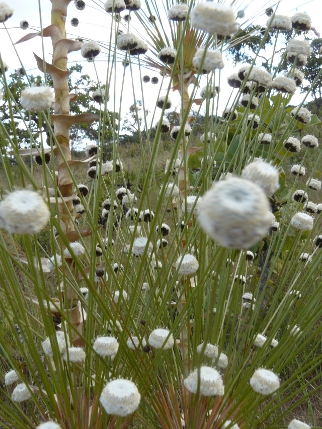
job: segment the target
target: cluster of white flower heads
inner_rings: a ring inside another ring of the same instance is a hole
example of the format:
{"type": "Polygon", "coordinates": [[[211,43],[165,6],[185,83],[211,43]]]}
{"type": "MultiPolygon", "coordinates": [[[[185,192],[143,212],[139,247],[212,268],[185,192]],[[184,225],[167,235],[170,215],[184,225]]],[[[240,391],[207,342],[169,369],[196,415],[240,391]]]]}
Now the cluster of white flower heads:
{"type": "Polygon", "coordinates": [[[148,341],[149,345],[157,349],[159,349],[163,348],[164,350],[172,348],[174,345],[174,339],[172,334],[170,334],[170,331],[166,329],[158,328],[157,328],[150,333],[148,341]]]}
{"type": "Polygon", "coordinates": [[[263,368],[261,368],[256,370],[250,380],[250,384],[254,391],[261,394],[265,395],[269,395],[276,391],[280,387],[280,383],[279,379],[277,375],[271,371],[263,368]]]}
{"type": "Polygon", "coordinates": [[[221,4],[213,2],[201,2],[192,10],[191,15],[191,25],[196,28],[212,34],[216,33],[221,36],[229,36],[237,32],[239,27],[238,23],[236,22],[233,10],[231,7],[221,4]]]}
{"type": "Polygon", "coordinates": [[[136,411],[139,406],[141,397],[136,385],[130,380],[122,379],[117,379],[111,381],[107,383],[102,392],[100,398],[100,402],[103,407],[108,414],[124,417],[136,411]]]}
{"type": "Polygon", "coordinates": [[[20,101],[23,108],[32,111],[40,111],[45,110],[51,108],[54,101],[54,97],[53,92],[51,88],[46,86],[42,86],[38,87],[34,86],[35,87],[29,87],[24,89],[21,93],[21,97],[20,101]]]}
{"type": "Polygon", "coordinates": [[[0,226],[11,233],[24,234],[32,234],[39,233],[45,226],[49,220],[50,214],[48,207],[42,197],[36,192],[26,189],[21,190],[17,190],[6,195],[0,205],[0,226]]]}
{"type": "Polygon", "coordinates": [[[193,59],[193,65],[198,71],[201,67],[202,72],[208,72],[212,71],[216,69],[221,69],[225,66],[223,61],[221,52],[213,50],[207,50],[200,48],[199,48],[196,53],[193,59]]]}
{"type": "Polygon", "coordinates": [[[216,182],[210,190],[204,195],[199,207],[198,220],[201,226],[210,237],[217,241],[221,246],[230,248],[245,249],[251,247],[267,235],[271,224],[271,219],[268,200],[263,190],[257,185],[245,179],[234,177],[216,182]]]}
{"type": "Polygon", "coordinates": [[[213,396],[215,395],[220,396],[224,396],[224,389],[223,380],[221,374],[215,369],[211,367],[205,366],[201,366],[200,369],[196,369],[184,380],[184,384],[188,391],[195,394],[198,392],[203,396],[213,396]]]}
{"type": "Polygon", "coordinates": [[[259,158],[254,161],[246,166],[242,171],[241,177],[250,181],[256,184],[261,188],[269,198],[279,189],[279,172],[277,168],[271,164],[259,158]]]}

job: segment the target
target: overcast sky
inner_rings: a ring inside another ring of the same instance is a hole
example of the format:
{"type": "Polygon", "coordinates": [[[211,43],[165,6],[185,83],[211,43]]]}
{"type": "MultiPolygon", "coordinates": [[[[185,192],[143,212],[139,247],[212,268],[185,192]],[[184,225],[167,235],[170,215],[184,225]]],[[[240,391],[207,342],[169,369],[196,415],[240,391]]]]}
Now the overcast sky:
{"type": "MultiPolygon", "coordinates": [[[[43,58],[43,51],[47,62],[51,62],[51,40],[44,39],[44,46],[40,37],[16,46],[16,53],[9,37],[15,42],[28,33],[39,30],[40,26],[47,27],[50,23],[51,0],[10,0],[5,0],[14,10],[14,15],[6,23],[9,35],[0,23],[1,54],[4,60],[9,66],[9,70],[13,71],[19,67],[21,60],[28,72],[38,74],[32,52],[43,58]],[[22,19],[27,20],[32,29],[24,30],[20,29],[19,24],[22,19]]],[[[68,14],[66,25],[68,37],[73,38],[80,36],[103,42],[108,43],[111,23],[110,15],[105,12],[103,8],[104,2],[97,0],[85,0],[86,6],[83,11],[76,10],[73,0],[68,8],[68,14]],[[70,21],[74,17],[78,18],[80,23],[77,28],[71,26],[70,21]]],[[[296,11],[308,13],[312,17],[313,25],[317,31],[322,33],[322,24],[321,20],[322,0],[282,0],[277,13],[292,16],[296,11]]],[[[263,12],[267,6],[277,2],[272,0],[235,0],[224,2],[228,4],[232,3],[235,11],[243,9],[246,17],[239,22],[255,22],[264,25],[268,18],[263,12]]],[[[108,106],[111,110],[119,110],[119,93],[122,83],[123,67],[119,64],[115,81],[116,100],[111,96],[108,106]]],[[[144,97],[149,109],[153,109],[160,85],[144,84],[144,97]]],[[[96,81],[96,75],[92,64],[84,61],[79,52],[69,53],[69,64],[80,63],[84,66],[84,72],[90,74],[96,81]]],[[[133,94],[129,67],[126,71],[125,97],[123,116],[132,102],[133,94]]],[[[104,83],[106,79],[107,55],[102,53],[97,58],[97,67],[99,79],[104,83]]],[[[221,80],[222,81],[221,96],[228,90],[226,86],[226,78],[234,69],[226,58],[221,80]]],[[[135,84],[135,99],[142,99],[141,86],[139,81],[139,74],[134,74],[135,84]]],[[[159,76],[157,72],[146,71],[151,76],[159,76]]],[[[131,23],[135,24],[135,18],[131,23]]],[[[145,69],[141,72],[145,75],[145,69]]],[[[179,100],[175,98],[175,102],[179,100]]]]}

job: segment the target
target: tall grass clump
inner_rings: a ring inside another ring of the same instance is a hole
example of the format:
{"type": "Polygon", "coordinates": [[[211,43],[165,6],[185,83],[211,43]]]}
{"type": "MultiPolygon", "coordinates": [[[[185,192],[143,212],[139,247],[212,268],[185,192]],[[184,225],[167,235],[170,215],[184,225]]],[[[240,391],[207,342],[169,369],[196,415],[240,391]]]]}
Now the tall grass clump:
{"type": "MultiPolygon", "coordinates": [[[[308,93],[300,104],[292,105],[292,97],[298,93],[310,47],[305,35],[312,25],[308,15],[280,16],[276,8],[266,10],[269,17],[253,62],[241,65],[232,76],[225,75],[225,50],[243,41],[238,36],[240,19],[244,16],[238,5],[189,0],[184,3],[131,0],[111,0],[95,3],[111,24],[104,41],[68,39],[65,26],[71,8],[85,9],[84,0],[52,0],[52,22],[18,40],[28,49],[29,39],[50,37],[52,44],[52,60],[29,55],[47,80],[49,75],[54,85],[30,86],[27,75],[19,103],[12,95],[4,57],[0,57],[2,90],[1,109],[11,116],[11,134],[1,122],[1,171],[7,190],[0,204],[1,297],[0,301],[1,363],[0,421],[3,428],[210,428],[277,428],[302,429],[321,426],[321,340],[322,258],[320,148],[317,136],[321,121],[304,106],[308,93]],[[69,91],[68,55],[74,51],[93,64],[93,76],[97,76],[99,55],[105,56],[106,82],[97,81],[99,89],[92,97],[100,104],[100,115],[84,112],[70,116],[70,106],[79,96],[69,91]],[[110,95],[121,102],[114,105],[120,117],[131,94],[125,91],[129,84],[133,95],[132,113],[137,119],[144,112],[136,137],[141,156],[137,167],[121,159],[120,134],[107,107],[110,95]],[[29,149],[21,149],[13,110],[37,112],[40,131],[44,122],[48,127],[50,144],[46,146],[42,131],[29,149]],[[97,123],[99,140],[88,142],[83,160],[72,158],[69,130],[78,123],[90,126],[97,123]],[[159,76],[160,91],[150,115],[146,114],[151,101],[141,95],[151,72],[159,76]],[[272,59],[265,68],[256,65],[266,38],[273,36],[272,59]],[[165,138],[170,149],[168,159],[160,172],[160,156],[165,138]],[[180,96],[176,114],[167,114],[173,91],[180,96]],[[220,91],[221,83],[228,78],[231,94],[220,91]],[[113,130],[112,142],[107,142],[106,128],[113,130]],[[118,95],[114,89],[121,78],[123,88],[118,95]],[[138,99],[142,97],[142,111],[138,112],[138,99]],[[125,25],[121,17],[128,9],[125,25]],[[284,49],[286,30],[290,36],[284,49]],[[13,156],[18,167],[12,167],[13,156]]],[[[8,24],[13,13],[9,4],[0,3],[0,23],[10,35],[8,24]]]]}

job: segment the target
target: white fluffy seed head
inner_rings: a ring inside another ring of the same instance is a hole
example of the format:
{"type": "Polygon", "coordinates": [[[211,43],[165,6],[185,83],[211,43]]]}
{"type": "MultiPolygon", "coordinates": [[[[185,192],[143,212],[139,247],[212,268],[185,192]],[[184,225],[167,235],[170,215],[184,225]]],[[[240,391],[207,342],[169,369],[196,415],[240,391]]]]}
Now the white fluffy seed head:
{"type": "Polygon", "coordinates": [[[21,97],[20,101],[23,108],[32,111],[40,111],[45,110],[51,108],[54,101],[54,96],[51,88],[46,86],[41,86],[39,87],[29,87],[24,89],[21,93],[21,97]]]}
{"type": "Polygon", "coordinates": [[[176,268],[178,269],[178,273],[181,275],[191,275],[195,273],[198,269],[199,268],[199,264],[196,258],[192,254],[186,253],[183,257],[181,256],[177,259],[176,264],[176,268]]]}
{"type": "Polygon", "coordinates": [[[101,51],[101,49],[97,42],[94,41],[84,42],[81,48],[81,55],[85,58],[89,59],[93,59],[93,57],[96,57],[101,51]]]}
{"type": "Polygon", "coordinates": [[[19,380],[19,376],[15,370],[11,370],[5,374],[5,384],[6,386],[11,385],[19,380]]]}
{"type": "Polygon", "coordinates": [[[118,343],[116,338],[107,336],[105,337],[98,337],[95,341],[93,345],[93,348],[95,352],[99,355],[103,357],[107,357],[114,356],[117,352],[119,347],[119,343],[118,343]]]}
{"type": "Polygon", "coordinates": [[[321,181],[312,178],[310,179],[306,182],[306,184],[310,189],[315,190],[321,190],[321,181]]]}
{"type": "Polygon", "coordinates": [[[311,52],[311,48],[309,43],[307,40],[295,39],[291,39],[288,43],[286,47],[286,52],[296,56],[298,55],[302,55],[309,56],[311,52]]]}
{"type": "Polygon", "coordinates": [[[125,10],[126,6],[124,0],[107,0],[104,5],[105,10],[110,13],[114,12],[115,13],[119,13],[125,10]]]}
{"type": "Polygon", "coordinates": [[[296,164],[291,167],[291,172],[293,175],[304,176],[306,174],[306,170],[304,166],[297,164],[296,164]]]}
{"type": "Polygon", "coordinates": [[[50,421],[42,423],[35,428],[37,429],[61,429],[61,426],[58,424],[52,421],[50,421]]]}
{"type": "Polygon", "coordinates": [[[265,88],[270,88],[270,87],[272,83],[272,75],[266,71],[261,69],[257,67],[253,67],[249,75],[249,80],[255,82],[259,85],[265,88]]]}
{"type": "Polygon", "coordinates": [[[271,164],[266,162],[259,158],[254,161],[246,166],[242,171],[241,177],[250,181],[256,184],[261,188],[269,198],[279,189],[279,173],[278,169],[271,164]]]}
{"type": "Polygon", "coordinates": [[[0,222],[3,228],[11,233],[24,234],[30,234],[39,233],[45,226],[49,220],[50,214],[48,207],[42,197],[36,192],[25,189],[23,190],[17,190],[6,195],[0,205],[0,222]]]}
{"type": "Polygon", "coordinates": [[[184,380],[184,384],[188,391],[195,394],[199,391],[200,395],[205,396],[215,396],[213,395],[223,396],[224,392],[224,387],[222,378],[219,372],[215,369],[211,367],[205,366],[201,366],[200,370],[196,369],[184,380]]]}
{"type": "Polygon", "coordinates": [[[189,10],[189,6],[186,4],[179,4],[172,6],[170,10],[169,8],[168,15],[169,19],[175,21],[184,21],[187,17],[189,10]]]}
{"type": "Polygon", "coordinates": [[[216,358],[218,355],[218,347],[209,343],[205,344],[207,345],[205,347],[203,342],[201,344],[197,346],[197,351],[198,353],[202,353],[203,348],[204,349],[203,354],[207,357],[212,358],[216,358]]]}
{"type": "Polygon", "coordinates": [[[147,254],[150,254],[152,251],[152,244],[147,241],[149,240],[145,237],[139,237],[135,239],[133,244],[132,253],[136,256],[141,256],[143,255],[146,248],[147,248],[147,254]]]}
{"type": "MultiPolygon", "coordinates": [[[[85,252],[85,248],[78,242],[72,242],[68,245],[70,245],[72,251],[75,255],[76,256],[82,256],[85,252]]],[[[64,251],[64,256],[67,258],[72,258],[72,254],[70,253],[69,249],[66,248],[64,251]]]]}
{"type": "Polygon", "coordinates": [[[108,382],[102,392],[100,398],[100,402],[103,407],[108,414],[124,417],[128,415],[133,413],[139,407],[141,396],[136,386],[132,381],[124,379],[118,379],[108,382]]]}
{"type": "Polygon", "coordinates": [[[309,31],[311,28],[312,21],[310,16],[305,13],[296,12],[291,18],[292,26],[292,27],[299,30],[304,31],[309,31]]]}
{"type": "Polygon", "coordinates": [[[272,135],[267,133],[260,133],[258,136],[258,142],[261,144],[270,144],[272,140],[272,135]]]}
{"type": "Polygon", "coordinates": [[[185,213],[192,213],[192,211],[195,215],[198,213],[198,209],[200,204],[202,200],[202,198],[197,196],[187,196],[185,201],[182,204],[182,211],[185,213]]]}
{"type": "Polygon", "coordinates": [[[63,359],[66,361],[68,361],[74,363],[81,363],[85,361],[86,355],[84,350],[80,347],[69,347],[68,349],[67,347],[63,355],[63,359]]]}
{"type": "Polygon", "coordinates": [[[221,4],[213,2],[201,2],[192,10],[191,15],[191,26],[212,34],[216,33],[221,36],[229,36],[237,32],[239,27],[238,23],[236,22],[233,10],[231,7],[221,4]]]}
{"type": "Polygon", "coordinates": [[[269,395],[276,391],[280,387],[280,383],[279,379],[277,375],[271,371],[263,368],[258,368],[254,373],[250,380],[250,384],[254,391],[261,394],[265,395],[269,395]]]}
{"type": "Polygon", "coordinates": [[[283,142],[283,145],[288,151],[296,153],[300,152],[301,148],[301,144],[299,140],[297,138],[293,137],[289,137],[288,139],[283,142]]]}
{"type": "Polygon", "coordinates": [[[2,23],[4,22],[12,16],[14,11],[7,3],[3,2],[1,2],[0,5],[0,23],[2,23]]]}
{"type": "Polygon", "coordinates": [[[284,31],[290,31],[292,28],[291,18],[287,16],[283,15],[277,15],[275,14],[268,20],[266,25],[271,29],[276,29],[284,31]]]}
{"type": "Polygon", "coordinates": [[[315,136],[311,135],[306,135],[301,139],[301,143],[305,146],[312,149],[317,148],[319,145],[318,140],[315,136]]]}
{"type": "Polygon", "coordinates": [[[267,337],[261,334],[257,334],[254,341],[254,346],[262,348],[265,343],[267,339],[267,337]]]}
{"type": "Polygon", "coordinates": [[[293,419],[288,426],[288,429],[309,429],[312,427],[307,424],[303,422],[296,419],[293,419]]]}
{"type": "Polygon", "coordinates": [[[217,69],[221,69],[224,67],[224,63],[222,59],[222,55],[220,51],[209,50],[209,48],[206,52],[205,49],[199,48],[196,53],[193,59],[193,65],[198,71],[201,67],[201,70],[205,72],[209,72],[214,70],[217,69]]]}
{"type": "Polygon", "coordinates": [[[245,179],[235,177],[216,182],[213,186],[204,196],[199,206],[198,219],[201,226],[208,235],[224,247],[240,249],[246,249],[252,246],[267,235],[271,224],[271,220],[268,200],[263,190],[255,184],[245,179]]]}
{"type": "Polygon", "coordinates": [[[15,388],[12,393],[11,400],[14,402],[20,403],[27,400],[31,398],[31,394],[27,387],[28,386],[24,383],[19,383],[15,388]]]}
{"type": "Polygon", "coordinates": [[[159,59],[164,62],[169,64],[173,64],[177,55],[177,50],[173,48],[169,47],[166,47],[161,49],[158,55],[159,59]]]}
{"type": "Polygon", "coordinates": [[[297,88],[295,81],[291,78],[283,76],[278,76],[273,80],[272,84],[272,88],[282,92],[285,93],[294,94],[297,88]]]}
{"type": "MultiPolygon", "coordinates": [[[[58,350],[62,355],[65,352],[66,348],[66,342],[64,333],[60,331],[59,331],[57,332],[56,333],[56,338],[58,350]]],[[[42,343],[42,347],[45,354],[50,357],[53,357],[53,352],[51,344],[49,337],[47,337],[42,343]]]]}
{"type": "Polygon", "coordinates": [[[148,343],[153,347],[157,349],[163,348],[164,350],[172,348],[174,344],[174,339],[172,334],[170,334],[170,331],[166,329],[158,328],[151,332],[149,336],[148,343]]]}
{"type": "Polygon", "coordinates": [[[293,216],[291,220],[291,224],[294,228],[299,230],[302,231],[309,231],[313,229],[313,221],[314,221],[313,217],[307,214],[302,212],[298,212],[293,216]]]}
{"type": "Polygon", "coordinates": [[[291,115],[297,120],[302,123],[307,124],[310,122],[312,113],[307,109],[302,107],[303,108],[299,108],[297,107],[291,111],[291,115]]]}
{"type": "Polygon", "coordinates": [[[131,336],[127,341],[127,345],[131,350],[135,350],[139,348],[141,344],[144,347],[146,344],[146,340],[143,338],[140,342],[140,339],[139,338],[135,336],[131,336]]]}

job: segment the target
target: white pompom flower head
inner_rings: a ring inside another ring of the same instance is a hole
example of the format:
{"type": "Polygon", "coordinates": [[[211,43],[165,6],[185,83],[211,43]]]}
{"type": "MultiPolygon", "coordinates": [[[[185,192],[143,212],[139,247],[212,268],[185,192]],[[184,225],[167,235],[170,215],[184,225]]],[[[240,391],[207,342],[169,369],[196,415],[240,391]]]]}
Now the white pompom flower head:
{"type": "Polygon", "coordinates": [[[250,181],[256,184],[261,187],[267,196],[270,197],[279,189],[279,172],[277,168],[271,164],[259,158],[258,158],[246,166],[242,171],[241,177],[250,181]]]}
{"type": "Polygon", "coordinates": [[[37,192],[26,189],[14,191],[6,195],[0,205],[0,225],[10,233],[25,234],[35,234],[40,232],[46,225],[49,220],[50,214],[49,208],[42,197],[37,192]]]}
{"type": "Polygon", "coordinates": [[[237,32],[239,26],[235,19],[234,11],[231,7],[221,4],[213,2],[200,2],[191,12],[191,25],[196,28],[202,30],[211,34],[217,33],[218,36],[229,36],[237,32]]]}
{"type": "Polygon", "coordinates": [[[166,350],[172,348],[174,345],[174,339],[172,334],[169,330],[161,328],[157,328],[151,332],[148,341],[149,345],[157,349],[161,349],[166,350]]]}
{"type": "Polygon", "coordinates": [[[139,406],[140,402],[141,396],[136,386],[132,381],[124,379],[117,379],[109,382],[104,388],[101,394],[100,398],[100,402],[103,407],[108,414],[124,417],[131,414],[136,411],[139,406]]]}
{"type": "Polygon", "coordinates": [[[2,23],[9,19],[13,14],[14,11],[13,10],[7,3],[3,2],[1,2],[0,5],[0,23],[2,23]]]}
{"type": "Polygon", "coordinates": [[[224,392],[224,388],[222,376],[220,374],[217,370],[211,367],[205,366],[201,366],[200,369],[196,369],[184,380],[184,384],[188,391],[195,394],[199,393],[200,395],[205,396],[223,396],[224,392]]]}
{"type": "Polygon", "coordinates": [[[265,395],[269,395],[273,393],[280,388],[280,382],[278,376],[273,372],[269,370],[262,368],[258,368],[254,373],[250,380],[250,384],[254,391],[261,394],[265,395]]]}
{"type": "Polygon", "coordinates": [[[52,106],[54,101],[54,97],[53,93],[52,88],[45,86],[40,86],[38,87],[34,86],[23,89],[21,93],[21,97],[20,101],[23,108],[27,110],[34,111],[40,111],[50,109],[52,106]]]}
{"type": "Polygon", "coordinates": [[[248,249],[254,245],[268,234],[271,223],[271,218],[269,210],[269,202],[263,190],[257,185],[245,179],[232,177],[215,183],[211,189],[204,195],[199,206],[198,215],[198,220],[201,226],[208,235],[223,247],[239,249],[248,249]]]}

